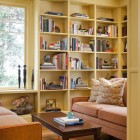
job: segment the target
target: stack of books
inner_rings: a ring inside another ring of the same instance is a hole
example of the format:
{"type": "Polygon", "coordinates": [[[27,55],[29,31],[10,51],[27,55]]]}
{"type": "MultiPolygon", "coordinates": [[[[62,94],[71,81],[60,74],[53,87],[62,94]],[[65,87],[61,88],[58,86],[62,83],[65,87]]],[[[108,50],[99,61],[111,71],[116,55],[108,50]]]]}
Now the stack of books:
{"type": "Polygon", "coordinates": [[[87,89],[88,88],[88,84],[84,83],[80,84],[76,84],[75,86],[75,89],[87,89]]]}
{"type": "Polygon", "coordinates": [[[75,117],[70,119],[67,117],[57,117],[59,118],[54,118],[54,121],[59,124],[65,126],[69,126],[82,125],[84,123],[83,119],[82,119],[75,117]]]}
{"type": "Polygon", "coordinates": [[[56,65],[50,62],[44,62],[44,63],[40,65],[40,69],[56,69],[56,65]]]}

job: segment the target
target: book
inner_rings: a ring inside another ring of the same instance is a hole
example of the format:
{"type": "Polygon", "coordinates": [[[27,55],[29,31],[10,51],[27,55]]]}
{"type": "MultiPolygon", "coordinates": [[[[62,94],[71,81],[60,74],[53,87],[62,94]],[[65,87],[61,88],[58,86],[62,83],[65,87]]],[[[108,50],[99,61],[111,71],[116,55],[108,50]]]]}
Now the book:
{"type": "Polygon", "coordinates": [[[98,18],[97,19],[97,20],[108,21],[114,21],[114,19],[110,18],[100,17],[98,18]]]}
{"type": "Polygon", "coordinates": [[[109,65],[108,66],[106,65],[102,65],[102,69],[113,69],[113,66],[109,65]]]}
{"type": "Polygon", "coordinates": [[[83,119],[77,118],[75,117],[70,119],[67,117],[57,117],[59,118],[54,118],[54,120],[60,121],[65,123],[70,122],[78,122],[82,120],[83,119]]]}
{"type": "Polygon", "coordinates": [[[61,125],[66,126],[70,126],[79,125],[84,123],[83,119],[77,118],[68,119],[68,117],[57,117],[59,118],[54,118],[54,120],[55,122],[60,124],[61,125]]]}
{"type": "Polygon", "coordinates": [[[43,14],[48,14],[60,16],[63,16],[63,13],[59,12],[49,11],[48,11],[43,14]]]}
{"type": "Polygon", "coordinates": [[[59,122],[55,120],[54,119],[55,122],[60,124],[61,125],[66,126],[70,126],[81,125],[85,123],[83,121],[79,122],[71,122],[65,123],[59,122]]]}

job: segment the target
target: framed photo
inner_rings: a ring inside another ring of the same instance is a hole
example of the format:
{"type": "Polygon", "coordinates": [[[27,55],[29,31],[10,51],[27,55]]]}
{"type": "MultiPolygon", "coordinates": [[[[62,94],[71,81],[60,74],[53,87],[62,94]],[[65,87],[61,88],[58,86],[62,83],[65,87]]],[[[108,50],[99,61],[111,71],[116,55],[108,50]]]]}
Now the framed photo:
{"type": "Polygon", "coordinates": [[[49,108],[56,107],[56,99],[46,99],[46,107],[49,108]]]}

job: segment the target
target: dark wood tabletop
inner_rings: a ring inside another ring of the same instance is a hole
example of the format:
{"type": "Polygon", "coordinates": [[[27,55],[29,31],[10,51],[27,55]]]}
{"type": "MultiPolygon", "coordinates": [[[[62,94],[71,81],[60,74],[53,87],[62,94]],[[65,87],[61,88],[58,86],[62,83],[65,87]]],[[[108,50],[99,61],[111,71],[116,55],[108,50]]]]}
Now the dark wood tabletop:
{"type": "Polygon", "coordinates": [[[84,124],[80,125],[70,126],[64,126],[57,123],[53,120],[53,118],[60,117],[65,117],[66,115],[65,113],[59,112],[47,112],[45,113],[41,113],[33,114],[32,117],[32,121],[37,121],[41,123],[41,124],[49,129],[54,132],[61,136],[63,140],[69,140],[69,138],[84,136],[90,135],[94,135],[94,140],[100,140],[101,127],[99,125],[92,123],[88,122],[85,120],[84,119],[84,124]]]}

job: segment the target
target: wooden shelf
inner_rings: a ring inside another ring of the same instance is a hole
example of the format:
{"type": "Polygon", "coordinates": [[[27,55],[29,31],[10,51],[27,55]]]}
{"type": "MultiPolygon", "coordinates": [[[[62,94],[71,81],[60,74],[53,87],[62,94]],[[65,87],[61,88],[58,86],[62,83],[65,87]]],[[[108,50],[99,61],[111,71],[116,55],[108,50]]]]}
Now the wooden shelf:
{"type": "Polygon", "coordinates": [[[70,17],[71,20],[75,20],[84,21],[92,21],[93,23],[94,19],[84,18],[74,17],[70,17]]]}
{"type": "Polygon", "coordinates": [[[70,53],[89,53],[94,54],[96,52],[90,51],[70,51],[70,53]]]}
{"type": "Polygon", "coordinates": [[[127,23],[127,20],[123,20],[125,21],[121,21],[122,24],[127,23]]]}
{"type": "Polygon", "coordinates": [[[67,16],[60,16],[48,14],[42,14],[41,12],[40,16],[44,16],[47,17],[52,18],[56,19],[54,18],[59,19],[67,19],[69,17],[67,16]]]}
{"type": "Polygon", "coordinates": [[[69,34],[67,33],[62,33],[50,32],[40,32],[40,34],[53,35],[59,35],[62,36],[60,35],[65,36],[69,34]]]}
{"type": "Polygon", "coordinates": [[[127,52],[121,52],[122,55],[127,54],[127,52]]]}
{"type": "Polygon", "coordinates": [[[96,52],[96,54],[108,54],[109,55],[114,54],[118,54],[118,52],[96,52]]]}
{"type": "Polygon", "coordinates": [[[97,23],[101,23],[112,24],[118,24],[118,22],[112,21],[106,21],[100,20],[96,20],[97,23]]]}
{"type": "Polygon", "coordinates": [[[40,52],[67,52],[67,50],[41,50],[40,48],[40,52]]]}
{"type": "Polygon", "coordinates": [[[29,94],[33,94],[39,92],[36,90],[32,90],[28,89],[30,90],[20,89],[15,90],[17,89],[12,90],[14,89],[5,90],[7,89],[1,89],[0,92],[0,94],[26,94],[24,93],[29,94]]]}
{"type": "Polygon", "coordinates": [[[70,34],[70,36],[81,37],[94,37],[94,35],[89,35],[77,34],[70,34]]]}
{"type": "Polygon", "coordinates": [[[50,72],[48,71],[53,72],[62,72],[60,71],[65,72],[69,71],[67,70],[55,69],[40,69],[40,72],[48,72],[46,71],[50,72]]]}
{"type": "Polygon", "coordinates": [[[123,36],[120,38],[124,39],[127,39],[127,36],[123,36]]]}
{"type": "Polygon", "coordinates": [[[54,90],[40,90],[40,92],[63,92],[69,90],[67,89],[58,89],[54,90]]]}
{"type": "Polygon", "coordinates": [[[118,39],[118,37],[114,37],[102,36],[97,36],[99,35],[95,36],[98,38],[111,39],[118,39]]]}
{"type": "Polygon", "coordinates": [[[127,71],[127,69],[121,69],[121,71],[127,71]]]}
{"type": "Polygon", "coordinates": [[[87,71],[91,72],[89,71],[93,72],[95,70],[93,69],[83,69],[79,70],[81,69],[73,70],[72,69],[70,70],[71,72],[74,71],[72,72],[80,71],[78,72],[82,71],[80,72],[84,71],[89,72],[87,71]]]}
{"type": "Polygon", "coordinates": [[[70,91],[74,91],[85,90],[91,90],[91,87],[87,87],[89,88],[80,88],[74,89],[70,89],[70,91]]]}
{"type": "Polygon", "coordinates": [[[113,72],[114,70],[114,72],[119,70],[117,69],[98,69],[95,71],[99,72],[112,71],[113,72]]]}

